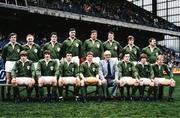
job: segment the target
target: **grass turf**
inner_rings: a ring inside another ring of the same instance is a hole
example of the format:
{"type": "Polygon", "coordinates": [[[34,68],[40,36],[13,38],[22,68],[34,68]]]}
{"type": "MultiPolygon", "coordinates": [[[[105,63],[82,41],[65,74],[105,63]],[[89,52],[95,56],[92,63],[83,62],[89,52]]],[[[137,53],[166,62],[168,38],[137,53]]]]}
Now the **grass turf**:
{"type": "MultiPolygon", "coordinates": [[[[175,77],[176,83],[176,87],[174,93],[175,102],[168,102],[165,100],[154,102],[153,101],[149,102],[141,101],[109,101],[100,103],[94,102],[96,101],[91,101],[87,103],[78,103],[71,101],[66,101],[62,103],[29,103],[23,102],[19,104],[15,104],[12,102],[0,102],[0,117],[180,117],[180,75],[176,76],[175,77]]],[[[168,91],[168,87],[166,87],[164,91],[166,91],[165,95],[166,97],[168,91]]]]}

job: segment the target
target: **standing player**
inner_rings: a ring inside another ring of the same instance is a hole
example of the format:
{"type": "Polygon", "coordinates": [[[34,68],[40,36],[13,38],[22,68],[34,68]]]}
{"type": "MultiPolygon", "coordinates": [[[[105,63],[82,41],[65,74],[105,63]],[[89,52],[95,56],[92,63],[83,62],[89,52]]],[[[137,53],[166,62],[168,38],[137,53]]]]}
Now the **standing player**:
{"type": "Polygon", "coordinates": [[[156,39],[154,38],[150,38],[148,42],[149,42],[149,46],[146,47],[142,49],[142,53],[143,53],[147,54],[148,58],[148,62],[152,64],[154,64],[156,61],[157,56],[160,54],[161,54],[161,53],[160,49],[156,46],[156,39]]]}
{"type": "Polygon", "coordinates": [[[110,31],[109,33],[108,31],[108,40],[103,43],[104,51],[108,50],[109,51],[111,52],[111,58],[118,62],[118,58],[122,49],[122,48],[119,43],[120,42],[115,41],[114,38],[114,32],[110,31]]]}
{"type": "MultiPolygon", "coordinates": [[[[23,50],[27,51],[28,55],[28,59],[32,61],[33,61],[35,69],[37,68],[37,64],[41,57],[41,53],[42,55],[41,50],[41,49],[39,45],[34,43],[34,36],[32,34],[28,34],[26,37],[26,39],[27,43],[24,45],[23,46],[23,50]]],[[[38,94],[38,86],[39,85],[35,86],[36,93],[36,97],[40,96],[38,94]]],[[[35,78],[36,84],[38,84],[37,77],[35,78]]]]}
{"type": "Polygon", "coordinates": [[[101,57],[102,59],[103,57],[103,53],[104,51],[102,42],[98,39],[97,38],[97,31],[96,30],[92,30],[91,33],[90,39],[85,40],[83,47],[84,48],[83,52],[84,50],[84,58],[86,55],[88,51],[89,53],[89,51],[94,53],[94,56],[93,61],[97,63],[98,65],[101,57]]]}
{"type": "Polygon", "coordinates": [[[148,93],[147,100],[149,100],[149,98],[153,90],[154,86],[154,74],[151,64],[147,62],[147,55],[145,54],[141,54],[140,56],[140,60],[137,64],[136,67],[137,73],[138,71],[138,76],[140,85],[139,90],[140,94],[140,98],[142,99],[144,98],[144,94],[145,86],[146,86],[150,87],[148,89],[148,93]]]}
{"type": "Polygon", "coordinates": [[[122,49],[122,55],[126,54],[124,53],[129,53],[130,55],[130,61],[135,63],[136,64],[139,58],[140,52],[140,51],[139,47],[134,44],[134,40],[135,40],[133,36],[128,36],[127,41],[128,39],[128,45],[126,46],[122,49]]]}
{"type": "MultiPolygon", "coordinates": [[[[155,80],[154,78],[156,89],[155,94],[157,97],[157,87],[160,86],[170,86],[169,89],[169,96],[168,100],[172,100],[173,99],[172,96],[175,86],[175,84],[176,84],[174,79],[173,78],[173,74],[167,64],[164,64],[164,56],[162,55],[161,55],[157,56],[157,58],[156,63],[152,65],[152,67],[154,72],[155,80]],[[169,77],[169,79],[166,79],[164,76],[166,72],[169,77]]],[[[159,97],[160,97],[161,99],[162,95],[161,93],[159,97]]]]}
{"type": "Polygon", "coordinates": [[[124,53],[123,58],[123,60],[122,61],[118,63],[117,67],[119,72],[119,76],[118,79],[119,77],[120,88],[121,98],[124,99],[124,87],[126,84],[127,90],[127,95],[128,99],[132,100],[132,99],[135,95],[135,93],[137,90],[139,84],[138,75],[138,74],[135,67],[133,63],[129,61],[130,59],[130,54],[128,53],[124,53]],[[132,87],[132,92],[130,95],[130,87],[132,87]]]}
{"type": "Polygon", "coordinates": [[[53,96],[56,100],[57,81],[59,73],[58,70],[58,66],[57,61],[56,61],[52,59],[51,60],[51,55],[49,50],[45,50],[44,53],[44,59],[39,60],[38,63],[36,72],[38,77],[38,81],[39,89],[41,100],[43,99],[43,86],[46,85],[47,85],[47,89],[48,95],[47,93],[48,100],[51,100],[51,86],[53,86],[52,92],[53,94],[53,96]]]}
{"type": "Polygon", "coordinates": [[[67,53],[66,51],[66,57],[64,61],[62,62],[61,63],[59,69],[59,81],[58,79],[59,87],[59,101],[62,101],[63,99],[62,93],[63,91],[63,86],[66,85],[74,85],[74,92],[75,100],[78,101],[79,97],[78,95],[80,83],[79,74],[79,68],[77,63],[75,62],[73,62],[72,57],[72,55],[73,57],[72,52],[68,51],[67,53]]]}
{"type": "Polygon", "coordinates": [[[80,65],[80,76],[82,80],[81,81],[82,90],[82,94],[84,102],[86,101],[86,97],[87,93],[86,90],[86,86],[93,84],[97,85],[97,90],[99,98],[98,100],[100,100],[100,87],[102,83],[100,79],[99,78],[99,65],[97,63],[93,62],[93,54],[92,52],[88,52],[86,57],[86,61],[84,62],[80,65]]]}
{"type": "MultiPolygon", "coordinates": [[[[13,67],[15,63],[15,62],[19,60],[19,54],[22,49],[22,46],[18,43],[17,43],[16,39],[17,41],[17,35],[16,33],[12,33],[10,34],[9,35],[9,40],[10,40],[8,44],[7,44],[3,47],[2,56],[5,62],[6,79],[6,81],[9,85],[10,83],[12,78],[11,77],[11,72],[13,67]]],[[[11,95],[10,94],[11,89],[12,88],[8,87],[7,96],[9,99],[11,95]]]]}
{"type": "Polygon", "coordinates": [[[33,86],[35,83],[35,79],[34,81],[35,75],[35,70],[34,65],[32,61],[28,60],[27,55],[28,55],[26,51],[21,51],[20,54],[20,60],[17,61],[14,66],[12,70],[12,80],[11,82],[14,88],[15,102],[19,102],[20,99],[19,90],[18,86],[21,85],[26,85],[29,86],[25,89],[27,89],[27,101],[31,101],[31,95],[33,86]]]}
{"type": "Polygon", "coordinates": [[[51,58],[54,59],[59,63],[60,56],[60,52],[62,45],[60,42],[59,44],[57,40],[58,36],[57,38],[57,33],[56,32],[52,32],[50,36],[51,40],[51,41],[45,44],[43,48],[43,53],[45,50],[49,50],[51,54],[51,58]]]}
{"type": "Polygon", "coordinates": [[[80,40],[76,38],[76,30],[74,28],[70,28],[69,31],[69,37],[65,40],[64,41],[62,45],[62,50],[61,50],[64,55],[63,55],[64,57],[67,51],[71,51],[73,56],[73,58],[72,58],[74,62],[76,62],[79,66],[80,61],[79,58],[81,58],[82,54],[81,56],[82,52],[82,41],[80,41],[80,40]]]}

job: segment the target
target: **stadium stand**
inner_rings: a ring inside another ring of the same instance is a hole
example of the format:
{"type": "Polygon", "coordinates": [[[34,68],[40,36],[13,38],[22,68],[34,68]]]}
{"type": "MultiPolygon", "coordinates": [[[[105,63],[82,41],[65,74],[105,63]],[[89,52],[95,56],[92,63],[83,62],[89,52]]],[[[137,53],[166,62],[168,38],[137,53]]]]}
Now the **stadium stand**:
{"type": "Polygon", "coordinates": [[[1,0],[0,2],[22,6],[34,6],[64,11],[92,16],[104,18],[126,22],[154,27],[163,29],[167,29],[176,31],[180,31],[179,27],[165,20],[160,17],[154,15],[148,11],[145,10],[125,0],[117,1],[116,2],[112,1],[92,0],[44,0],[1,0]]]}
{"type": "Polygon", "coordinates": [[[180,29],[176,26],[173,24],[168,22],[160,17],[156,16],[155,16],[151,13],[139,7],[138,7],[131,3],[124,0],[119,1],[117,2],[111,1],[107,1],[105,2],[101,0],[61,0],[45,1],[29,0],[28,3],[30,5],[42,7],[46,8],[59,10],[72,12],[74,13],[78,13],[92,16],[105,18],[109,19],[122,21],[127,22],[144,25],[154,27],[171,30],[180,31],[180,29]]]}

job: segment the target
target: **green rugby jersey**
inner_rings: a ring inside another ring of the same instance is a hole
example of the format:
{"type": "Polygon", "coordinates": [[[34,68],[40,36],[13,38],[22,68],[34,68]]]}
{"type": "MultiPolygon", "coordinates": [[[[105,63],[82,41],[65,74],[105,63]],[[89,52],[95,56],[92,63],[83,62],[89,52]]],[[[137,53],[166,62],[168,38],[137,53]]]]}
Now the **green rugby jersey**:
{"type": "Polygon", "coordinates": [[[42,56],[41,50],[40,46],[34,43],[31,48],[29,45],[28,47],[28,44],[23,45],[23,50],[25,50],[28,54],[28,59],[34,62],[38,62],[42,56]]]}
{"type": "Polygon", "coordinates": [[[130,55],[130,61],[138,61],[139,59],[140,54],[140,50],[139,47],[134,45],[131,50],[128,44],[127,46],[125,46],[122,50],[122,55],[125,53],[129,53],[130,55]]]}
{"type": "Polygon", "coordinates": [[[148,62],[152,64],[156,62],[156,59],[159,54],[161,54],[161,50],[157,47],[156,46],[152,52],[149,46],[148,46],[142,49],[142,53],[143,53],[147,54],[148,58],[148,62]]]}
{"type": "Polygon", "coordinates": [[[144,64],[144,65],[139,62],[140,63],[136,64],[136,71],[137,69],[139,80],[141,78],[145,78],[154,79],[154,74],[151,64],[148,63],[144,64]]]}
{"type": "Polygon", "coordinates": [[[87,61],[83,62],[80,66],[80,73],[83,74],[84,77],[96,77],[96,76],[99,72],[99,65],[96,63],[93,62],[89,65],[91,66],[89,66],[87,61]]]}
{"type": "Polygon", "coordinates": [[[50,62],[46,63],[45,59],[41,59],[40,61],[39,59],[37,66],[36,73],[38,77],[41,76],[56,76],[58,79],[59,71],[57,61],[56,61],[52,59],[48,61],[50,62]]]}
{"type": "Polygon", "coordinates": [[[19,55],[22,50],[22,46],[18,43],[15,43],[15,44],[14,48],[10,42],[3,47],[2,56],[5,61],[15,61],[19,60],[20,55],[19,57],[19,55]]]}
{"type": "Polygon", "coordinates": [[[103,53],[104,51],[102,42],[100,40],[96,39],[94,43],[93,43],[92,39],[88,39],[86,40],[85,41],[83,46],[84,56],[85,58],[86,54],[86,53],[90,51],[94,53],[94,57],[98,57],[102,58],[103,57],[103,53]]]}
{"type": "Polygon", "coordinates": [[[152,67],[154,72],[154,76],[157,77],[161,77],[159,78],[165,77],[165,73],[167,73],[167,75],[171,78],[173,78],[173,74],[169,67],[167,67],[169,66],[165,64],[161,66],[160,66],[157,64],[153,64],[152,67]]]}
{"type": "Polygon", "coordinates": [[[125,63],[124,61],[120,61],[117,66],[118,71],[118,75],[120,79],[121,78],[125,76],[129,76],[135,78],[139,77],[138,76],[138,74],[134,65],[132,62],[125,63]]]}
{"type": "Polygon", "coordinates": [[[20,60],[16,61],[16,62],[12,70],[12,74],[11,72],[12,78],[21,77],[32,77],[34,80],[35,76],[35,70],[34,65],[32,61],[28,60],[23,64],[24,63],[20,60]]]}
{"type": "Polygon", "coordinates": [[[69,65],[67,61],[64,61],[60,63],[59,70],[59,76],[62,77],[75,77],[79,76],[79,69],[78,64],[74,62],[70,62],[69,65]]]}
{"type": "Polygon", "coordinates": [[[64,56],[66,55],[64,54],[68,51],[71,51],[74,57],[75,56],[81,57],[82,55],[82,41],[78,40],[80,39],[74,39],[72,42],[72,40],[68,38],[65,40],[64,41],[62,45],[62,50],[61,50],[64,56]]]}
{"type": "Polygon", "coordinates": [[[43,53],[45,50],[49,50],[51,53],[51,58],[54,59],[60,59],[60,53],[62,45],[61,43],[55,43],[53,47],[53,44],[50,42],[49,42],[45,44],[43,48],[43,53]]]}
{"type": "Polygon", "coordinates": [[[111,57],[117,57],[118,58],[122,50],[122,48],[119,42],[118,42],[114,40],[111,42],[108,40],[103,43],[104,51],[108,50],[109,51],[111,52],[111,57]]]}

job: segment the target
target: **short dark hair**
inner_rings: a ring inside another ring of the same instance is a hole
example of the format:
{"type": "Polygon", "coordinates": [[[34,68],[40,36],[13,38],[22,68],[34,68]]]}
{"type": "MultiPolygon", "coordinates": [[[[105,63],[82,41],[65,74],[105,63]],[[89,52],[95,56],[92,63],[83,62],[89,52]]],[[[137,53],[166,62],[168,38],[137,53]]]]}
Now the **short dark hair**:
{"type": "Polygon", "coordinates": [[[90,51],[88,52],[87,52],[86,56],[91,55],[92,55],[93,57],[94,53],[90,51]]]}
{"type": "Polygon", "coordinates": [[[141,58],[146,58],[147,59],[148,58],[147,55],[148,54],[142,53],[140,56],[139,60],[143,59],[141,58]]]}
{"type": "Polygon", "coordinates": [[[91,34],[94,33],[98,33],[97,30],[91,30],[91,34]]]}
{"type": "Polygon", "coordinates": [[[73,31],[77,31],[76,30],[75,28],[71,28],[70,27],[69,32],[73,31]]]}
{"type": "Polygon", "coordinates": [[[50,54],[50,51],[49,50],[45,50],[44,52],[44,56],[46,54],[50,54]]]}
{"type": "Polygon", "coordinates": [[[27,56],[29,54],[24,50],[20,52],[20,56],[27,56]]]}
{"type": "Polygon", "coordinates": [[[130,35],[127,37],[128,42],[130,40],[135,40],[134,36],[130,35]]]}
{"type": "Polygon", "coordinates": [[[151,38],[150,37],[148,41],[149,43],[152,42],[152,40],[157,40],[153,37],[152,37],[151,38]]]}
{"type": "Polygon", "coordinates": [[[56,35],[57,37],[57,33],[55,32],[51,32],[50,37],[52,37],[52,35],[56,35]]]}
{"type": "Polygon", "coordinates": [[[131,54],[129,52],[124,52],[122,55],[123,58],[126,54],[131,54]]]}
{"type": "Polygon", "coordinates": [[[69,54],[71,54],[73,57],[72,51],[66,51],[66,55],[69,54]]]}
{"type": "Polygon", "coordinates": [[[114,32],[110,31],[109,30],[108,34],[113,34],[114,36],[114,32]]]}
{"type": "Polygon", "coordinates": [[[17,38],[17,34],[15,33],[10,33],[8,37],[10,40],[11,36],[16,36],[17,38]]]}

